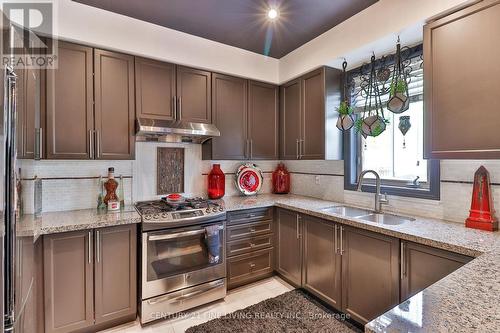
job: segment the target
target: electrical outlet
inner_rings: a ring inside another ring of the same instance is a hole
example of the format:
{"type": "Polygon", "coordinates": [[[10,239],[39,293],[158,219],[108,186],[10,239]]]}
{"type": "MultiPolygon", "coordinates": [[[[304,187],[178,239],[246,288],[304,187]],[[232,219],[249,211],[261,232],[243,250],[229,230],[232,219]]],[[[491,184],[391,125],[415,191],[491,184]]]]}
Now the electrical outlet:
{"type": "Polygon", "coordinates": [[[317,175],[315,177],[315,183],[316,185],[320,185],[320,177],[321,176],[317,175]]]}

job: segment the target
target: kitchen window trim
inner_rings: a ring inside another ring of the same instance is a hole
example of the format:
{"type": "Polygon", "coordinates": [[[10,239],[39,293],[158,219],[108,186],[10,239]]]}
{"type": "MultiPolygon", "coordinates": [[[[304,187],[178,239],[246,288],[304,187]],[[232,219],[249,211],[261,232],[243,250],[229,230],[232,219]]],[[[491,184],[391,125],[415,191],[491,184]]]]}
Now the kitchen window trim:
{"type": "MultiPolygon", "coordinates": [[[[381,180],[381,193],[391,195],[423,199],[440,200],[440,160],[428,160],[428,180],[424,183],[428,183],[428,187],[422,188],[414,188],[384,184],[384,179],[381,180]]],[[[358,153],[358,147],[360,143],[359,135],[355,131],[353,127],[350,131],[344,131],[344,189],[357,191],[360,161],[360,157],[358,153]]],[[[368,180],[362,187],[363,192],[375,193],[376,187],[374,183],[372,185],[368,180]]]]}

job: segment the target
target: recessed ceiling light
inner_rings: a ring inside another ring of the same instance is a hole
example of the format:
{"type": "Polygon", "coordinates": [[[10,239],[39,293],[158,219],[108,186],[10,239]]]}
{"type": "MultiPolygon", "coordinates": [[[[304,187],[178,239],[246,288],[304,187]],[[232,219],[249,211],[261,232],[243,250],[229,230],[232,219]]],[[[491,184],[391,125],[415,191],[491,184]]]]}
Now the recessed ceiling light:
{"type": "Polygon", "coordinates": [[[272,8],[268,11],[267,15],[269,19],[273,20],[277,18],[279,13],[278,12],[276,9],[272,8]]]}

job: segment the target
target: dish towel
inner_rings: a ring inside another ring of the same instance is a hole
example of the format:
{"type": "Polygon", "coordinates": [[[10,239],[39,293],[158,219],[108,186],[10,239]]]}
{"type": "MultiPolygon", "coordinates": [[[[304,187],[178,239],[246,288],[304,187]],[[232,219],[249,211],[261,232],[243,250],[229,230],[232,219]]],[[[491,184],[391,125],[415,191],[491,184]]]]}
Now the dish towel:
{"type": "Polygon", "coordinates": [[[205,240],[208,250],[209,263],[211,264],[218,263],[220,259],[220,252],[219,229],[219,225],[213,225],[205,228],[206,235],[205,236],[205,240]]]}

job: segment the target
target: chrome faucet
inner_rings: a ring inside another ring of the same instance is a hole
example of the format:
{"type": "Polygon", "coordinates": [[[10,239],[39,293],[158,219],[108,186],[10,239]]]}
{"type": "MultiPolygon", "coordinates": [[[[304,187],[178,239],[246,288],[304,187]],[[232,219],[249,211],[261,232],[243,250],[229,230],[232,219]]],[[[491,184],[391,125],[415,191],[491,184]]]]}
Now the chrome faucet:
{"type": "Polygon", "coordinates": [[[381,189],[381,180],[379,175],[376,171],[372,170],[365,170],[360,173],[358,181],[357,191],[362,191],[362,186],[364,177],[367,173],[371,173],[375,176],[376,180],[375,204],[375,212],[377,213],[381,213],[381,205],[384,204],[388,204],[389,202],[386,194],[383,195],[380,193],[381,189]]]}

